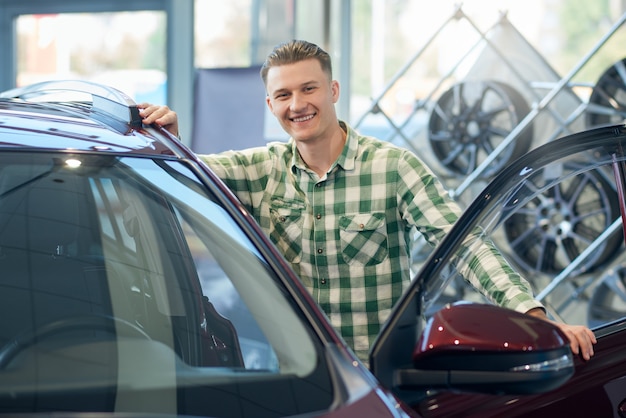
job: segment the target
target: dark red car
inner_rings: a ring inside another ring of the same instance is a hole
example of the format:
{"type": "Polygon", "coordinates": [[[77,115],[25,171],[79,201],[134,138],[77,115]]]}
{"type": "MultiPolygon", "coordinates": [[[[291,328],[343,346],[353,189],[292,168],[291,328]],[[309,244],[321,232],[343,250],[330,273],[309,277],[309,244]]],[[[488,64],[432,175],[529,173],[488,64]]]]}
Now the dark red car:
{"type": "MultiPolygon", "coordinates": [[[[463,262],[466,248],[472,245],[464,239],[475,228],[480,228],[487,239],[491,239],[514,266],[525,273],[553,316],[562,318],[573,305],[577,319],[592,326],[598,342],[594,348],[595,355],[588,363],[576,356],[574,375],[557,388],[540,393],[521,395],[491,387],[493,393],[486,394],[484,389],[461,391],[451,387],[425,391],[415,397],[402,396],[422,417],[626,417],[626,334],[626,279],[624,275],[624,226],[626,222],[625,186],[626,182],[626,126],[620,125],[602,127],[555,140],[531,151],[506,167],[469,205],[453,230],[431,254],[414,280],[412,291],[407,292],[381,334],[379,343],[372,351],[372,371],[385,386],[398,388],[398,374],[390,375],[383,371],[398,369],[400,359],[407,358],[411,351],[403,344],[389,344],[393,339],[402,340],[401,320],[409,318],[416,309],[420,312],[436,311],[436,307],[449,298],[444,291],[458,279],[455,266],[463,262]]],[[[506,341],[512,329],[494,329],[492,333],[506,341]]],[[[476,361],[468,358],[461,363],[471,370],[476,361]]],[[[490,319],[480,319],[482,327],[493,328],[490,319]]],[[[448,365],[458,363],[445,356],[448,365]]],[[[420,363],[428,363],[425,356],[420,363]]],[[[426,329],[432,333],[432,325],[426,329]]],[[[456,324],[467,324],[462,320],[456,324]]]]}
{"type": "Polygon", "coordinates": [[[626,136],[623,127],[605,128],[554,142],[510,165],[478,198],[424,266],[381,333],[370,357],[371,371],[358,361],[323,315],[280,254],[222,182],[182,144],[157,126],[142,126],[135,104],[124,94],[104,86],[70,81],[44,83],[3,93],[0,97],[0,408],[0,416],[300,417],[565,416],[618,416],[626,389],[626,363],[622,359],[626,337],[621,320],[598,326],[596,356],[587,364],[573,357],[563,334],[548,323],[483,303],[440,304],[447,285],[455,278],[455,266],[463,260],[467,232],[481,226],[485,239],[499,239],[499,228],[527,203],[564,178],[553,177],[538,189],[524,189],[551,164],[588,155],[574,174],[609,169],[625,159],[617,150],[626,136]]]}

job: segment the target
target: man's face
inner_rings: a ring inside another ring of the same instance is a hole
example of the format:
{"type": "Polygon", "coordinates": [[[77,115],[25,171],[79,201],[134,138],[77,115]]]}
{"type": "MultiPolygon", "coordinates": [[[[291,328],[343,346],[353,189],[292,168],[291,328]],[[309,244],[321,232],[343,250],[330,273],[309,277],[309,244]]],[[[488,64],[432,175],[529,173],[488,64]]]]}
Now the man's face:
{"type": "Polygon", "coordinates": [[[339,84],[335,81],[331,81],[321,67],[321,65],[315,58],[295,63],[270,68],[267,75],[266,88],[268,95],[266,100],[270,109],[286,132],[297,141],[313,141],[322,139],[338,127],[336,113],[334,105],[339,97],[339,84]]]}

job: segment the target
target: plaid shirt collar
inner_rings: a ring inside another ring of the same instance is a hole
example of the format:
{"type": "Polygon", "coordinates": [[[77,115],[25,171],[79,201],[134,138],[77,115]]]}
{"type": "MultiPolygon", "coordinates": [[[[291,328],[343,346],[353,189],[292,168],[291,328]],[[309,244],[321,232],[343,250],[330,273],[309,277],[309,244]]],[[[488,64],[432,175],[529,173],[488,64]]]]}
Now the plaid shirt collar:
{"type": "MultiPolygon", "coordinates": [[[[346,139],[346,143],[342,152],[334,163],[333,163],[328,172],[331,172],[338,166],[347,171],[351,171],[355,169],[357,155],[359,143],[358,142],[358,135],[344,122],[340,120],[339,122],[340,126],[347,134],[346,139]]],[[[304,170],[308,170],[297,149],[296,143],[294,139],[290,137],[289,144],[292,150],[291,170],[294,174],[297,169],[304,170]]]]}

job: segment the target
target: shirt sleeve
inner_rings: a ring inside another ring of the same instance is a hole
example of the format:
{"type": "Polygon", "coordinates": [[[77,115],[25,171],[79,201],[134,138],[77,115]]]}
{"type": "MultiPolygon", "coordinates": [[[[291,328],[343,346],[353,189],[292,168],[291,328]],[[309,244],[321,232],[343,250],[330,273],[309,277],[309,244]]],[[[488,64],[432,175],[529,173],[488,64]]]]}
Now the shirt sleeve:
{"type": "Polygon", "coordinates": [[[236,194],[239,199],[249,210],[259,205],[262,199],[268,181],[268,177],[272,170],[271,153],[265,148],[253,148],[241,151],[227,151],[219,154],[201,155],[198,157],[207,164],[222,181],[236,194]]]}
{"type": "MultiPolygon", "coordinates": [[[[398,173],[398,203],[401,215],[409,225],[413,225],[430,245],[437,245],[461,215],[461,209],[455,201],[451,199],[443,186],[430,169],[407,150],[399,160],[398,173]]],[[[464,243],[455,267],[459,274],[477,290],[495,304],[521,312],[526,312],[534,308],[543,307],[541,303],[535,300],[529,283],[511,267],[492,241],[478,229],[469,235],[464,243]]]]}

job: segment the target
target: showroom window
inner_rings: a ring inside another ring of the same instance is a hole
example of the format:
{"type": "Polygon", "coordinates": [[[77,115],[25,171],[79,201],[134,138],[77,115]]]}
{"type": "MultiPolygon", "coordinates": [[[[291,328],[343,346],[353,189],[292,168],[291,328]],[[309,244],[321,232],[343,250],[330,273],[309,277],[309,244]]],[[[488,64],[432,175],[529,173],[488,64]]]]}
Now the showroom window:
{"type": "Polygon", "coordinates": [[[111,85],[126,93],[138,102],[166,103],[166,16],[164,11],[135,11],[128,12],[35,14],[23,14],[16,19],[17,39],[17,87],[45,80],[66,78],[87,80],[111,85]]]}
{"type": "Polygon", "coordinates": [[[251,27],[251,6],[252,0],[234,0],[226,2],[207,0],[195,0],[195,32],[194,36],[195,48],[195,67],[200,68],[231,67],[248,67],[251,63],[250,45],[251,27]]]}
{"type": "MultiPolygon", "coordinates": [[[[295,0],[233,0],[226,2],[219,0],[194,0],[194,55],[196,68],[234,68],[249,67],[263,62],[267,54],[275,44],[294,37],[295,23],[295,0]]],[[[311,5],[299,5],[303,8],[309,8],[311,5]]],[[[320,8],[316,2],[312,8],[320,8]]]]}

